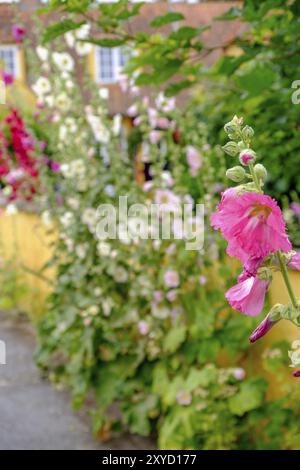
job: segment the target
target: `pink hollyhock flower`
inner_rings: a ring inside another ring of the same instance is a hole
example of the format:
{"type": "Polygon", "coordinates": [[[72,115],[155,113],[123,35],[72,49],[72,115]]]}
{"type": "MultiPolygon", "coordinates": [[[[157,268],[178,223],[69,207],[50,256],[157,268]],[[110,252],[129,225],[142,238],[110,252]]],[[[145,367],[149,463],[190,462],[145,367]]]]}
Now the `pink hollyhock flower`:
{"type": "Polygon", "coordinates": [[[300,271],[300,252],[297,252],[292,258],[289,263],[288,266],[293,269],[300,271]]]}
{"type": "Polygon", "coordinates": [[[250,342],[253,343],[267,334],[270,329],[275,325],[276,321],[275,322],[270,320],[269,313],[264,319],[257,327],[250,336],[249,339],[250,342]]]}
{"type": "Polygon", "coordinates": [[[293,376],[297,378],[300,377],[300,370],[298,370],[294,372],[293,375],[293,376]]]}
{"type": "Polygon", "coordinates": [[[165,130],[171,127],[171,123],[168,118],[163,117],[159,117],[157,120],[157,127],[159,127],[161,129],[165,130]]]}
{"type": "Polygon", "coordinates": [[[200,154],[196,148],[188,144],[187,149],[187,162],[189,166],[191,175],[196,176],[198,172],[202,165],[202,158],[200,154]]]}
{"type": "Polygon", "coordinates": [[[138,322],[138,328],[141,335],[147,335],[149,333],[150,329],[150,328],[149,324],[145,321],[144,322],[143,320],[138,322]]]}
{"type": "Polygon", "coordinates": [[[240,162],[244,165],[246,166],[247,165],[252,161],[255,160],[255,156],[253,154],[245,152],[240,155],[240,162]]]}
{"type": "Polygon", "coordinates": [[[55,161],[50,161],[50,167],[53,172],[59,172],[61,167],[59,162],[55,161]]]}
{"type": "Polygon", "coordinates": [[[223,193],[221,201],[217,208],[217,213],[211,214],[211,224],[216,229],[220,229],[224,238],[228,241],[227,253],[231,256],[239,258],[243,262],[247,262],[251,257],[264,258],[270,254],[280,250],[287,252],[293,248],[286,234],[284,220],[280,209],[276,201],[269,196],[257,193],[247,192],[239,196],[232,187],[223,193]]]}
{"type": "Polygon", "coordinates": [[[166,297],[169,302],[174,302],[177,298],[177,291],[175,290],[169,290],[171,291],[167,292],[166,297]]]}
{"type": "Polygon", "coordinates": [[[23,40],[26,33],[26,29],[23,27],[19,25],[13,25],[12,28],[12,34],[14,38],[17,43],[21,43],[23,40]]]}
{"type": "Polygon", "coordinates": [[[149,133],[149,139],[152,144],[156,144],[160,141],[162,137],[162,133],[160,131],[154,130],[149,133]]]}
{"type": "Polygon", "coordinates": [[[160,291],[155,291],[153,295],[155,302],[159,302],[158,303],[162,301],[163,299],[163,293],[160,291]]]}
{"type": "Polygon", "coordinates": [[[178,287],[180,281],[179,279],[179,275],[176,271],[172,270],[169,270],[165,272],[164,277],[164,281],[166,286],[172,288],[178,287]]]}
{"type": "Polygon", "coordinates": [[[13,75],[5,71],[2,71],[2,79],[5,85],[8,86],[13,84],[14,80],[14,79],[13,75]]]}
{"type": "Polygon", "coordinates": [[[264,304],[265,296],[269,283],[269,281],[262,280],[257,277],[252,276],[234,286],[227,291],[226,297],[230,305],[235,309],[246,315],[253,316],[259,315],[262,309],[264,304]]]}
{"type": "Polygon", "coordinates": [[[246,377],[246,373],[244,369],[242,368],[235,368],[233,371],[233,375],[235,379],[240,381],[244,379],[246,377]]]}

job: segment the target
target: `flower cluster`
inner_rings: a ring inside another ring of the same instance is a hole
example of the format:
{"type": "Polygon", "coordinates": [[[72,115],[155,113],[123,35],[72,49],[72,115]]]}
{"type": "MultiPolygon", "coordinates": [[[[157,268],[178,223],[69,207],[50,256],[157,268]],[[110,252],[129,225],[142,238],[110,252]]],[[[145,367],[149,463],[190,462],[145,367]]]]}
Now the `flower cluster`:
{"type": "Polygon", "coordinates": [[[13,109],[1,124],[0,135],[0,178],[2,190],[2,195],[7,200],[22,200],[31,201],[37,191],[39,180],[38,181],[39,171],[38,167],[39,163],[35,140],[26,128],[25,124],[17,110],[13,109]]]}
{"type": "Polygon", "coordinates": [[[228,255],[240,259],[244,269],[238,279],[238,284],[227,291],[226,297],[231,306],[245,315],[255,316],[259,315],[263,308],[267,290],[272,280],[272,273],[277,270],[281,271],[290,296],[291,304],[287,305],[275,305],[264,320],[256,329],[250,337],[250,341],[253,342],[265,335],[276,322],[283,318],[291,320],[299,327],[300,321],[300,307],[292,288],[288,275],[288,267],[299,270],[299,253],[294,252],[290,241],[287,235],[285,224],[281,210],[275,200],[263,193],[264,183],[267,177],[267,172],[264,166],[256,162],[257,156],[250,146],[254,131],[250,126],[243,126],[243,119],[236,116],[223,127],[231,140],[223,147],[224,151],[231,156],[239,156],[240,166],[235,166],[227,171],[227,177],[239,185],[224,192],[216,213],[212,214],[211,219],[212,226],[216,229],[220,229],[223,237],[228,242],[227,251],[228,255]]]}

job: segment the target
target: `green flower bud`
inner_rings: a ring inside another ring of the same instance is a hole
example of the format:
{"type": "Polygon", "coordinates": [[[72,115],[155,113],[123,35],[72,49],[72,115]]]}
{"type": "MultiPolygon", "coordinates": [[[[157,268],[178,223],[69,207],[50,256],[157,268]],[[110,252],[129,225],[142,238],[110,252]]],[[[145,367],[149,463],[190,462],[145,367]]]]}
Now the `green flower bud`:
{"type": "Polygon", "coordinates": [[[254,131],[250,126],[246,125],[242,130],[242,136],[244,141],[249,143],[254,134],[254,131]]]}
{"type": "Polygon", "coordinates": [[[231,156],[235,156],[237,155],[239,150],[238,147],[237,143],[230,141],[221,148],[225,151],[224,152],[231,156]]]}
{"type": "Polygon", "coordinates": [[[280,304],[275,304],[271,309],[269,313],[269,319],[273,322],[279,321],[280,319],[284,318],[285,313],[287,309],[287,306],[280,304]]]}
{"type": "Polygon", "coordinates": [[[266,281],[272,280],[272,271],[267,267],[266,267],[263,266],[258,269],[257,274],[258,278],[262,280],[268,280],[266,281]]]}
{"type": "Polygon", "coordinates": [[[243,167],[239,166],[236,166],[227,170],[226,175],[230,180],[236,182],[236,183],[240,183],[244,181],[246,177],[246,173],[243,167]]]}
{"type": "Polygon", "coordinates": [[[265,167],[261,164],[256,164],[254,168],[255,173],[260,180],[265,181],[267,178],[267,171],[265,167]]]}

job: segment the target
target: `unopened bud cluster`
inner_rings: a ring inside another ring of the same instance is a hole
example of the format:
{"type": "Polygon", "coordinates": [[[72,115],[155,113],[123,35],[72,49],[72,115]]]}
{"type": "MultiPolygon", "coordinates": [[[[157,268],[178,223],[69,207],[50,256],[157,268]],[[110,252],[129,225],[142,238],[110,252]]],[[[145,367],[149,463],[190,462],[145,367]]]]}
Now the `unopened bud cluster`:
{"type": "Polygon", "coordinates": [[[233,167],[226,171],[226,176],[232,181],[238,183],[243,183],[248,180],[253,181],[240,186],[241,191],[260,191],[264,184],[267,178],[267,170],[261,163],[255,164],[257,156],[254,150],[250,147],[252,139],[254,135],[254,130],[248,125],[243,126],[243,119],[236,116],[223,127],[230,140],[222,148],[228,155],[239,158],[240,165],[233,167]]]}

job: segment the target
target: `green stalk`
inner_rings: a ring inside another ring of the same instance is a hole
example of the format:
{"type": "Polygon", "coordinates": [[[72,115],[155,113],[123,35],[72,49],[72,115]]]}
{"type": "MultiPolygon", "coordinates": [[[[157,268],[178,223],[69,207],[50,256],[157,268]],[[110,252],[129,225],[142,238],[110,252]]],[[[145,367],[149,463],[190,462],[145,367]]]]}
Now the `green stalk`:
{"type": "Polygon", "coordinates": [[[297,299],[293,290],[290,280],[287,268],[281,252],[279,251],[278,250],[277,254],[279,262],[282,275],[289,294],[292,304],[294,308],[297,308],[297,299]]]}

